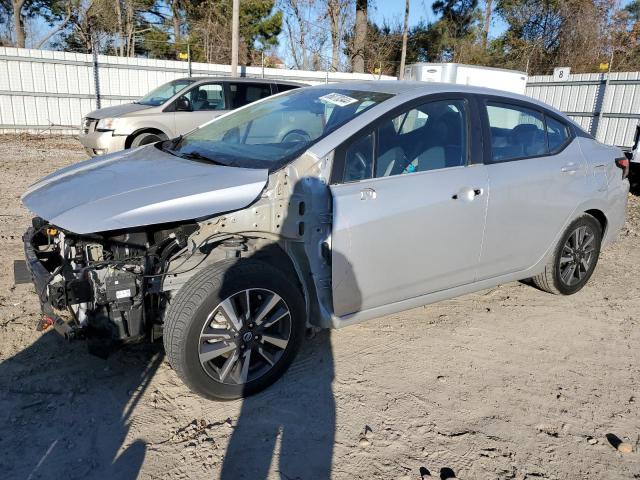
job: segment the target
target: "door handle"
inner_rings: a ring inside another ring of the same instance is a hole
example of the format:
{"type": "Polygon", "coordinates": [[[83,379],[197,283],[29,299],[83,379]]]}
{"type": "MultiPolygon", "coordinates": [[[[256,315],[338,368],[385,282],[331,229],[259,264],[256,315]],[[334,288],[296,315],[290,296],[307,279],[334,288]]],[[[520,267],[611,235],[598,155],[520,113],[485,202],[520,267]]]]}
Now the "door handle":
{"type": "Polygon", "coordinates": [[[452,195],[451,199],[457,200],[459,199],[467,201],[472,201],[476,196],[481,196],[484,192],[482,188],[476,188],[474,189],[466,187],[462,189],[457,193],[452,195]]]}
{"type": "Polygon", "coordinates": [[[579,167],[575,163],[571,162],[561,168],[561,172],[566,173],[572,174],[578,171],[579,167]]]}
{"type": "Polygon", "coordinates": [[[377,195],[376,190],[372,188],[368,187],[367,188],[363,188],[360,192],[360,199],[363,200],[372,199],[376,199],[377,195]]]}

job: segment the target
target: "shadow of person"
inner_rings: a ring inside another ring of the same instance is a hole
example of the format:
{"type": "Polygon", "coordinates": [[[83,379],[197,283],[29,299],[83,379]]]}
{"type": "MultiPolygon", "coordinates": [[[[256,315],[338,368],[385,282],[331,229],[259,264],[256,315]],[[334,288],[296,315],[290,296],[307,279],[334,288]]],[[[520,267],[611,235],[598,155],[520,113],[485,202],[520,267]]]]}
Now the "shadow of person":
{"type": "MultiPolygon", "coordinates": [[[[323,330],[304,343],[301,351],[283,378],[262,392],[244,399],[237,423],[230,439],[219,477],[224,480],[248,478],[255,480],[269,478],[276,472],[276,478],[327,479],[331,477],[332,463],[336,426],[336,409],[332,386],[334,375],[334,366],[330,330],[323,330]]],[[[314,244],[314,237],[320,230],[317,216],[318,211],[331,212],[331,200],[328,188],[317,179],[307,177],[296,182],[286,216],[283,220],[281,232],[288,242],[297,242],[300,249],[305,241],[308,246],[314,244]]],[[[326,265],[326,271],[331,279],[331,262],[339,262],[340,266],[349,265],[340,252],[333,251],[326,265]]],[[[352,275],[346,275],[352,279],[351,288],[354,303],[358,309],[360,305],[360,293],[352,275]]],[[[268,260],[263,250],[247,254],[248,258],[268,260]]],[[[320,257],[321,248],[307,250],[316,251],[320,257]]]]}
{"type": "Polygon", "coordinates": [[[0,468],[3,478],[106,478],[133,479],[138,477],[146,452],[146,443],[140,439],[126,444],[133,414],[163,358],[163,351],[157,345],[137,345],[117,352],[106,361],[88,354],[84,343],[67,344],[53,331],[44,334],[32,345],[0,363],[0,408],[2,412],[2,434],[0,438],[0,468]]]}

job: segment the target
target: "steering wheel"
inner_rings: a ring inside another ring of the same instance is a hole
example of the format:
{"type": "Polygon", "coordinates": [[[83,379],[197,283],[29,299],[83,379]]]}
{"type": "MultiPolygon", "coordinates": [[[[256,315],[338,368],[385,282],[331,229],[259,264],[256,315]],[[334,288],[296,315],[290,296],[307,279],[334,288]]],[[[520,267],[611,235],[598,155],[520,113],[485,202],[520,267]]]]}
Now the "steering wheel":
{"type": "Polygon", "coordinates": [[[292,130],[283,136],[280,143],[302,143],[304,142],[309,143],[311,140],[310,135],[306,132],[302,130],[292,130]]]}

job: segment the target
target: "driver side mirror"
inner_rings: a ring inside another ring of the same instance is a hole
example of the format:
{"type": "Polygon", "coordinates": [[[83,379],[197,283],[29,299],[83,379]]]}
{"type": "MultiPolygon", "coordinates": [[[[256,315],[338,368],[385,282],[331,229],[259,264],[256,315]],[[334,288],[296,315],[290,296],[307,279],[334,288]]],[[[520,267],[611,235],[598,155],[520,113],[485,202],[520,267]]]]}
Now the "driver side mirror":
{"type": "Polygon", "coordinates": [[[176,100],[176,108],[175,106],[176,111],[190,111],[192,110],[190,102],[186,97],[182,96],[176,100]]]}

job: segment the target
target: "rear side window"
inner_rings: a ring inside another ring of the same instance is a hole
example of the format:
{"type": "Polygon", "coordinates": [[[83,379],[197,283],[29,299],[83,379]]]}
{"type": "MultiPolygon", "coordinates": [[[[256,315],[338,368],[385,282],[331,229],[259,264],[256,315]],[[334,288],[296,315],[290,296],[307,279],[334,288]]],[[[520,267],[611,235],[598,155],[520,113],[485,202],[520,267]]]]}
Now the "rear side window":
{"type": "Polygon", "coordinates": [[[250,83],[230,83],[229,86],[231,109],[235,109],[271,95],[271,89],[270,84],[250,83]]]}
{"type": "Polygon", "coordinates": [[[551,117],[546,116],[546,128],[548,141],[549,153],[554,154],[558,152],[562,149],[569,139],[569,133],[567,125],[551,117]]]}
{"type": "Polygon", "coordinates": [[[497,103],[487,103],[487,110],[491,139],[492,162],[498,162],[543,155],[547,153],[547,142],[544,123],[544,118],[541,112],[523,107],[497,103]]]}

